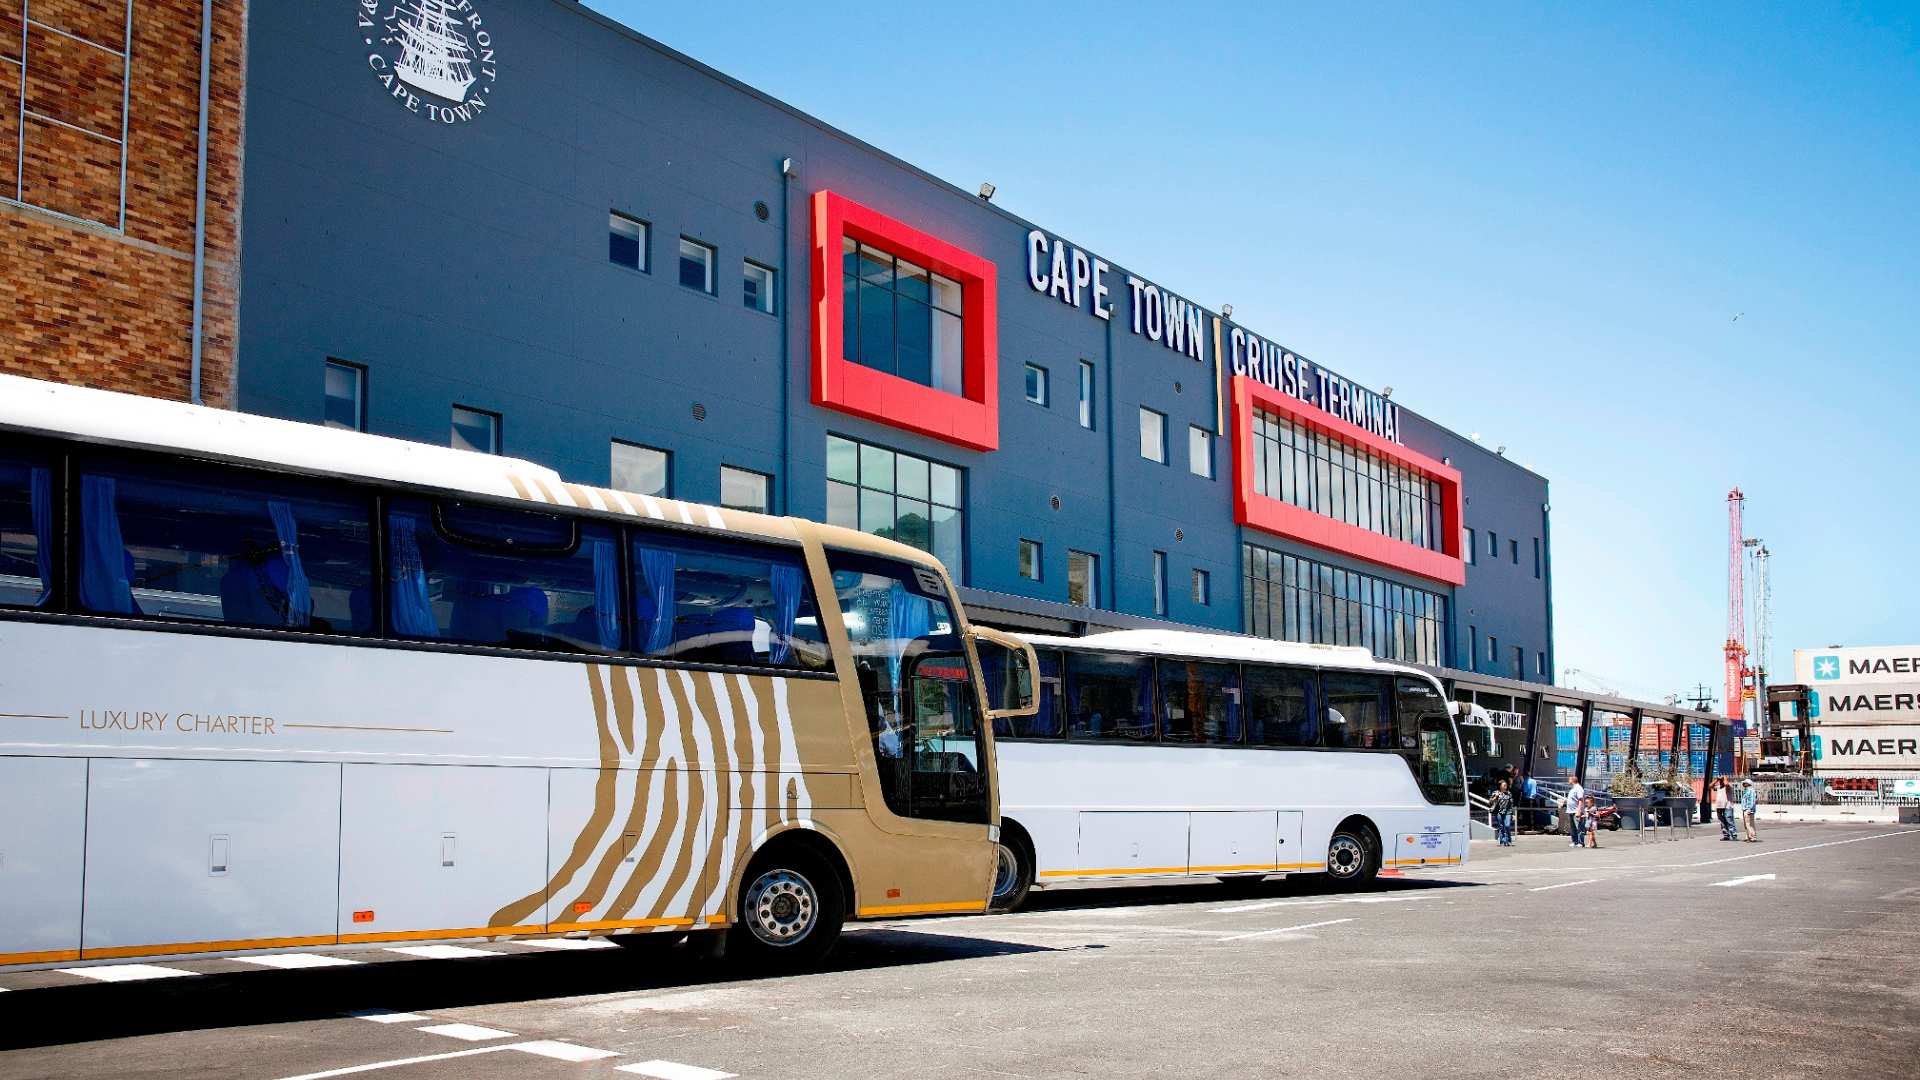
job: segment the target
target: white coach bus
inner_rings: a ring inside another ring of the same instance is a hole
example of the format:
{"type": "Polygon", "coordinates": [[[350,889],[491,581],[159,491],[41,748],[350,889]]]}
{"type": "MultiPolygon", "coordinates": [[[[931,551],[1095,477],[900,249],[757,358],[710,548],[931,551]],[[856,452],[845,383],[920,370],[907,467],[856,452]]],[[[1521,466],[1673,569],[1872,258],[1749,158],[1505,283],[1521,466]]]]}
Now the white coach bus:
{"type": "Polygon", "coordinates": [[[1448,702],[1434,678],[1417,669],[1376,661],[1366,650],[1157,629],[1108,632],[1077,638],[1023,636],[1036,650],[1040,688],[1038,712],[996,724],[1003,818],[993,906],[1011,909],[1035,886],[1090,882],[1121,883],[1196,877],[1232,879],[1323,872],[1345,882],[1364,883],[1381,869],[1454,864],[1467,860],[1468,809],[1460,745],[1448,702]]]}
{"type": "Polygon", "coordinates": [[[968,628],[942,567],[924,553],[858,532],[576,485],[523,461],[0,375],[0,967],[382,943],[565,934],[620,934],[630,944],[723,927],[739,950],[793,964],[820,958],[847,919],[984,910],[995,864],[991,726],[982,719],[976,645],[991,641],[1017,672],[1031,655],[1010,637],[968,628]]]}

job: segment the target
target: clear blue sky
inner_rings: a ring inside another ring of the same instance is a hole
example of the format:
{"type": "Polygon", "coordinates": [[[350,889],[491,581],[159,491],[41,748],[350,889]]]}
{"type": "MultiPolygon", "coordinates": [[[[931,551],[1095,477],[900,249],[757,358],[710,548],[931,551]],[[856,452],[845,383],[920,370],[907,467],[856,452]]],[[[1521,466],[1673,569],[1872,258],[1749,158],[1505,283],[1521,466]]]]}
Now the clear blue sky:
{"type": "Polygon", "coordinates": [[[957,184],[996,183],[997,203],[1211,305],[1230,301],[1243,322],[1461,432],[1474,432],[1551,479],[1558,664],[1588,670],[1632,697],[1720,683],[1725,623],[1725,491],[1746,491],[1748,532],[1773,551],[1777,679],[1789,678],[1793,646],[1920,642],[1913,560],[1920,523],[1920,8],[1910,5],[1391,6],[1365,16],[1268,4],[1069,4],[815,5],[738,0],[725,6],[594,0],[605,13],[957,184]]]}

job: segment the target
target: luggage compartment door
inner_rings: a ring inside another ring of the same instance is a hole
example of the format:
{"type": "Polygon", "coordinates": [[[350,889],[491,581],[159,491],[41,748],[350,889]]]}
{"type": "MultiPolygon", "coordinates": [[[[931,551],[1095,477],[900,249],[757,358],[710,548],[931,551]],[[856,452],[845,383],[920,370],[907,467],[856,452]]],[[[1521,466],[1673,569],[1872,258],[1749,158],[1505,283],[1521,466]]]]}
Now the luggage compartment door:
{"type": "Polygon", "coordinates": [[[27,963],[77,959],[81,941],[81,897],[86,805],[86,760],[76,758],[0,757],[0,963],[27,963]]]}
{"type": "Polygon", "coordinates": [[[1188,867],[1189,813],[1182,811],[1083,811],[1080,815],[1079,874],[1091,876],[1121,876],[1131,874],[1186,874],[1188,867]]]}
{"type": "Polygon", "coordinates": [[[1194,874],[1231,874],[1273,872],[1276,868],[1277,829],[1275,811],[1195,811],[1190,814],[1191,838],[1189,856],[1190,872],[1194,874]]]}

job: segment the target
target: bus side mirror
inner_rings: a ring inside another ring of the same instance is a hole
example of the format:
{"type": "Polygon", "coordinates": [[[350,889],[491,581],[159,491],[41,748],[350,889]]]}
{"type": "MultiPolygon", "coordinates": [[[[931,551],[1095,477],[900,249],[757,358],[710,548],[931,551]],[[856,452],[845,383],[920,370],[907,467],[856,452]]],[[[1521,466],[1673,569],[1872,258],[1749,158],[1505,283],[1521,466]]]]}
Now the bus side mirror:
{"type": "Polygon", "coordinates": [[[1036,655],[1031,645],[1010,635],[984,627],[973,627],[968,631],[980,664],[987,692],[986,712],[988,721],[1030,717],[1038,712],[1039,706],[1036,676],[1038,667],[1036,655]]]}

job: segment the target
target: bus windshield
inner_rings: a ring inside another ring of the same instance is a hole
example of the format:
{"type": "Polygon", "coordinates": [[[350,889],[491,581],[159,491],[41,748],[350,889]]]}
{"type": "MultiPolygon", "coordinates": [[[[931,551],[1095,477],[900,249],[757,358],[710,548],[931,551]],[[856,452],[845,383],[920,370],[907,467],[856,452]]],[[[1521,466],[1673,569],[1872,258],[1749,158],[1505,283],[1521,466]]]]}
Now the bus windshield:
{"type": "Polygon", "coordinates": [[[828,552],[835,591],[849,639],[886,805],[898,816],[979,823],[988,821],[990,807],[985,748],[970,665],[951,603],[937,574],[911,565],[877,557],[828,552]]]}

